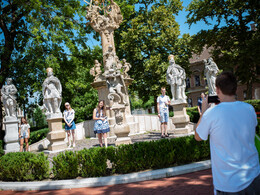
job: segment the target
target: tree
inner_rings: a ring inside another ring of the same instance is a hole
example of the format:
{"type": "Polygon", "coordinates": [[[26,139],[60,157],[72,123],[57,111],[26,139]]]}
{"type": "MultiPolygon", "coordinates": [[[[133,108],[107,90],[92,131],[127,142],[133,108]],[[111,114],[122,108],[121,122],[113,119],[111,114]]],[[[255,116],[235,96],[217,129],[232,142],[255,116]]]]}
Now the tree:
{"type": "MultiPolygon", "coordinates": [[[[45,76],[45,68],[51,65],[56,69],[61,68],[54,60],[67,60],[68,56],[71,52],[78,53],[80,48],[86,48],[85,42],[87,29],[85,29],[84,13],[85,7],[81,6],[79,1],[75,0],[59,0],[55,1],[45,0],[40,1],[36,0],[21,1],[17,0],[4,0],[0,2],[0,34],[1,38],[0,47],[0,56],[1,60],[0,73],[0,88],[2,87],[7,77],[12,77],[18,90],[18,103],[23,104],[28,103],[28,94],[32,96],[34,92],[41,90],[41,84],[45,76]]],[[[2,112],[0,112],[0,120],[2,120],[2,112]]],[[[0,110],[2,110],[2,104],[0,104],[0,110]]],[[[68,67],[62,67],[64,70],[68,67]]]]}
{"type": "Polygon", "coordinates": [[[174,54],[176,57],[176,62],[183,66],[186,69],[188,69],[188,60],[191,56],[190,48],[187,45],[190,40],[190,36],[187,34],[180,38],[179,25],[175,20],[175,16],[182,8],[182,3],[178,0],[163,0],[159,1],[149,0],[141,0],[134,2],[136,7],[132,13],[132,15],[127,15],[127,17],[121,25],[118,31],[115,32],[115,37],[117,49],[117,54],[119,55],[120,59],[125,58],[132,66],[129,72],[130,76],[134,79],[129,91],[138,92],[138,97],[142,99],[145,102],[149,100],[150,96],[153,96],[156,102],[156,97],[160,92],[160,86],[168,86],[166,82],[166,73],[168,65],[168,58],[169,54],[174,54]]]}
{"type": "Polygon", "coordinates": [[[260,44],[260,35],[259,30],[250,30],[250,24],[256,24],[259,28],[260,14],[260,2],[256,0],[247,0],[243,1],[237,0],[205,0],[203,1],[193,0],[186,10],[190,12],[187,17],[187,21],[189,25],[195,24],[196,22],[203,21],[208,25],[211,25],[211,22],[216,21],[216,23],[211,30],[201,30],[198,34],[194,36],[193,42],[193,46],[196,46],[199,52],[205,44],[206,46],[214,48],[212,55],[221,69],[228,70],[232,70],[236,75],[241,83],[247,85],[247,99],[252,99],[252,84],[259,81],[257,77],[259,73],[260,55],[259,56],[260,50],[259,46],[260,44]]]}
{"type": "Polygon", "coordinates": [[[33,120],[35,121],[36,125],[36,127],[43,127],[47,124],[46,119],[42,111],[38,105],[34,110],[33,115],[33,120]]]}

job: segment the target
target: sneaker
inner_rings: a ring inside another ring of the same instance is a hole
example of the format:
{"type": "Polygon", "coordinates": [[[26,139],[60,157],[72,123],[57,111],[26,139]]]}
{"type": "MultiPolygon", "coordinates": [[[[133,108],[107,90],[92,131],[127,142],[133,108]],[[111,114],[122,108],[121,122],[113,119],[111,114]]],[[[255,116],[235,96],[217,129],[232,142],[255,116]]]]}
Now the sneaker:
{"type": "Polygon", "coordinates": [[[69,149],[71,146],[71,142],[68,147],[69,149]]]}
{"type": "Polygon", "coordinates": [[[75,143],[73,143],[73,147],[77,146],[75,144],[75,143]]]}

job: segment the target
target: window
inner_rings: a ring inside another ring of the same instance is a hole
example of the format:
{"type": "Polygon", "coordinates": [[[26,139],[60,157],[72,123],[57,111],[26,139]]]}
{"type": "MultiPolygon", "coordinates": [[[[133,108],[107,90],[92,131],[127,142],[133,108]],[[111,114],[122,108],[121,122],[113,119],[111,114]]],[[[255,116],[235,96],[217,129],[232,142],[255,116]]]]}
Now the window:
{"type": "Polygon", "coordinates": [[[200,86],[200,76],[196,75],[195,76],[195,86],[200,86]]]}
{"type": "Polygon", "coordinates": [[[190,79],[188,78],[186,78],[186,88],[190,88],[190,79]]]}

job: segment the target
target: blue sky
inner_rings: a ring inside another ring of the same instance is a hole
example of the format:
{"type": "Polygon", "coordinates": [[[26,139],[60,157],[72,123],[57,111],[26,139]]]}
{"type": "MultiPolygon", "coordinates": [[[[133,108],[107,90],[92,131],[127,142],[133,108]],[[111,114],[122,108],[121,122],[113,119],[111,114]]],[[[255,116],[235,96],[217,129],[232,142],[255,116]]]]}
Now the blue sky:
{"type": "MultiPolygon", "coordinates": [[[[186,33],[188,33],[191,35],[193,35],[197,33],[201,30],[206,30],[211,28],[214,26],[209,26],[207,25],[203,22],[198,22],[195,24],[191,25],[191,28],[186,22],[186,17],[188,14],[188,12],[184,9],[193,1],[191,0],[183,0],[183,7],[184,7],[182,11],[176,16],[176,21],[180,26],[180,30],[181,36],[186,33]]],[[[93,47],[93,46],[97,45],[101,46],[101,41],[97,41],[91,36],[93,35],[88,35],[89,40],[87,41],[87,45],[89,45],[92,49],[93,47]]]]}

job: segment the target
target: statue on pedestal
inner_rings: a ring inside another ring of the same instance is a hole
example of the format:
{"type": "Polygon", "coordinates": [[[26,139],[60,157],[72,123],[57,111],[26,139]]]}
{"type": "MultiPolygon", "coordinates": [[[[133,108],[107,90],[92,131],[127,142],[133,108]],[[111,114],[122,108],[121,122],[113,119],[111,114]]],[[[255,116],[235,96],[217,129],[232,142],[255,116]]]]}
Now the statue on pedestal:
{"type": "Polygon", "coordinates": [[[186,74],[184,69],[180,66],[176,64],[175,65],[174,55],[170,55],[168,58],[170,64],[167,70],[166,79],[167,79],[167,83],[171,86],[171,90],[172,96],[173,97],[172,101],[177,100],[182,100],[180,101],[186,102],[187,97],[186,97],[185,93],[186,85],[186,74]]]}
{"type": "Polygon", "coordinates": [[[215,85],[217,74],[219,71],[219,70],[216,64],[211,57],[207,60],[203,59],[205,66],[205,75],[206,77],[209,90],[209,95],[216,95],[216,87],[215,85]]]}
{"type": "Polygon", "coordinates": [[[3,103],[6,115],[7,116],[11,116],[16,117],[16,95],[17,91],[16,87],[12,84],[12,80],[11,78],[7,78],[6,81],[6,85],[3,86],[1,90],[1,99],[3,103]]]}
{"type": "Polygon", "coordinates": [[[95,63],[94,68],[93,66],[90,70],[90,74],[95,77],[94,80],[95,81],[99,80],[100,77],[102,72],[101,68],[101,64],[97,61],[99,60],[95,60],[95,63]]]}
{"type": "Polygon", "coordinates": [[[46,114],[49,115],[47,114],[61,113],[60,108],[62,97],[61,98],[62,88],[61,83],[57,77],[53,76],[53,69],[51,68],[47,68],[47,76],[48,76],[43,83],[43,87],[42,91],[43,97],[43,101],[44,105],[47,110],[46,114]]]}
{"type": "Polygon", "coordinates": [[[129,71],[131,67],[130,63],[126,62],[126,59],[123,59],[123,70],[124,78],[129,78],[129,76],[127,72],[129,71]]]}

